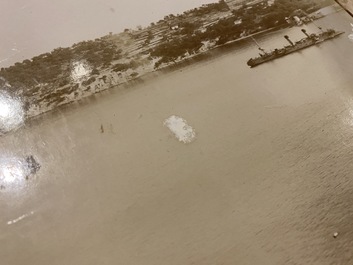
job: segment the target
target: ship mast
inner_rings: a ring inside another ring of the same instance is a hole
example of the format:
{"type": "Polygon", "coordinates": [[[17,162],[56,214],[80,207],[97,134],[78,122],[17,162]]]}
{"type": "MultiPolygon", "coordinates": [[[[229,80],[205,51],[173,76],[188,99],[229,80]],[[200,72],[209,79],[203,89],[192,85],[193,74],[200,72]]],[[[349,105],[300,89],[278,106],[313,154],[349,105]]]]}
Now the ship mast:
{"type": "Polygon", "coordinates": [[[265,51],[259,44],[252,35],[251,38],[258,47],[258,49],[265,53],[267,53],[265,51]]]}
{"type": "Polygon", "coordinates": [[[288,35],[285,35],[284,37],[290,44],[290,45],[294,47],[295,45],[290,39],[288,35]]]}

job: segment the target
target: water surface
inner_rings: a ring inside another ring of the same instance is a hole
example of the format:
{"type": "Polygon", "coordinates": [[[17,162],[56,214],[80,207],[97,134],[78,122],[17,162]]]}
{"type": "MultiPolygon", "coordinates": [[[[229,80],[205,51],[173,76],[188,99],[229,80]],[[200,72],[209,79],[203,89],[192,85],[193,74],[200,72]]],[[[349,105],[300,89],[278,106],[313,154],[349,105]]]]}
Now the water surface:
{"type": "MultiPolygon", "coordinates": [[[[352,259],[353,233],[351,228],[353,183],[351,179],[353,146],[352,52],[353,44],[348,37],[351,32],[350,17],[341,11],[316,23],[347,32],[340,37],[252,69],[247,67],[246,61],[257,54],[256,46],[250,40],[214,51],[212,57],[181,69],[142,82],[129,89],[115,89],[44,115],[17,131],[0,138],[0,148],[3,157],[22,159],[25,155],[33,155],[42,166],[35,176],[6,185],[0,190],[0,254],[3,264],[161,264],[349,264],[352,259]],[[197,138],[189,145],[179,141],[163,123],[171,116],[183,117],[197,133],[197,138]],[[340,232],[337,240],[332,237],[334,232],[340,232]]],[[[303,37],[299,27],[289,29],[256,37],[258,41],[267,50],[287,44],[282,35],[289,35],[293,40],[303,37]]],[[[308,25],[307,31],[315,31],[314,25],[308,25]]]]}

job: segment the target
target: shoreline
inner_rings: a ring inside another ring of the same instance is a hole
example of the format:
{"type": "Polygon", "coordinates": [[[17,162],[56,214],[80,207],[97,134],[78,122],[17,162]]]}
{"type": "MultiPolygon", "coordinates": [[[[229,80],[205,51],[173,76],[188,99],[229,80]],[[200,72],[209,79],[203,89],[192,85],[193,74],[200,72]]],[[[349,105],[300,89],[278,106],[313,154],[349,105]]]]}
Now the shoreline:
{"type": "MultiPolygon", "coordinates": [[[[247,42],[252,37],[268,33],[279,32],[292,28],[289,26],[284,27],[283,25],[281,26],[275,27],[257,32],[244,37],[229,41],[223,44],[214,46],[204,51],[185,57],[179,61],[164,66],[158,69],[155,69],[151,71],[141,72],[139,76],[115,85],[108,86],[92,93],[84,95],[79,98],[76,98],[62,104],[58,104],[56,107],[45,110],[35,115],[30,115],[25,118],[26,119],[25,124],[41,118],[44,114],[59,112],[67,108],[75,103],[79,104],[92,98],[98,94],[107,93],[108,90],[124,90],[132,88],[139,84],[155,79],[161,74],[165,74],[173,72],[213,58],[215,58],[229,50],[234,50],[234,46],[242,42],[247,42]]],[[[333,14],[332,13],[324,16],[324,18],[333,14]]],[[[342,9],[334,13],[345,11],[342,9]]]]}
{"type": "MultiPolygon", "coordinates": [[[[191,67],[195,65],[217,57],[221,54],[224,54],[228,52],[233,50],[235,45],[243,41],[245,42],[250,36],[228,42],[224,44],[213,47],[206,51],[187,57],[180,61],[172,64],[167,65],[161,68],[152,71],[148,71],[135,78],[110,87],[105,88],[96,92],[68,102],[61,104],[56,107],[42,112],[36,115],[26,117],[26,122],[24,123],[29,123],[38,119],[41,119],[43,115],[54,113],[58,113],[65,109],[68,109],[76,103],[78,104],[82,103],[87,104],[83,101],[90,101],[90,98],[94,98],[98,95],[103,95],[109,91],[122,91],[127,90],[133,88],[142,83],[148,82],[157,78],[161,75],[172,73],[184,68],[191,67]]],[[[259,32],[252,35],[258,35],[266,32],[259,32]]],[[[265,31],[269,33],[269,30],[265,31]]]]}

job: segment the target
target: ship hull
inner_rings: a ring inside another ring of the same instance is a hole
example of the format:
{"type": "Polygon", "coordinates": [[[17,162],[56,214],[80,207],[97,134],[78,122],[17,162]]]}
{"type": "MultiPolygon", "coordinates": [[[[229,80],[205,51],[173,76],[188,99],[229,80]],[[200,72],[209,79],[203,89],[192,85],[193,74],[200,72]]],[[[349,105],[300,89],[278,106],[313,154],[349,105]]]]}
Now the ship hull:
{"type": "Polygon", "coordinates": [[[251,68],[255,67],[261,64],[277,59],[298,51],[321,43],[328,40],[335,38],[344,33],[345,32],[336,32],[332,34],[326,35],[323,34],[328,33],[326,32],[325,32],[321,34],[323,35],[317,35],[317,39],[306,38],[294,44],[294,46],[288,46],[282,49],[277,51],[270,54],[266,54],[261,57],[253,58],[255,59],[250,59],[247,63],[251,68]]]}

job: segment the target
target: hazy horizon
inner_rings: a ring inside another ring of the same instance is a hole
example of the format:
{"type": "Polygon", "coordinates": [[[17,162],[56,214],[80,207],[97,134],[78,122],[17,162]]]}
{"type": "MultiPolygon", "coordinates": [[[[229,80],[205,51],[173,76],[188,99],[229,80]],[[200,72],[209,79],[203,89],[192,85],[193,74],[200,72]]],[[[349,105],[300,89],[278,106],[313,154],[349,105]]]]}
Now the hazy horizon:
{"type": "Polygon", "coordinates": [[[0,67],[6,67],[25,59],[29,59],[39,54],[50,51],[55,48],[60,47],[66,47],[70,46],[76,42],[92,39],[106,35],[110,32],[116,33],[120,32],[125,28],[134,28],[139,25],[145,26],[160,19],[169,14],[177,14],[192,8],[200,6],[208,3],[217,2],[217,0],[151,0],[147,2],[132,0],[105,0],[103,4],[97,0],[61,0],[54,3],[47,0],[0,0],[0,7],[3,12],[0,18],[0,22],[3,27],[0,27],[0,33],[2,37],[2,44],[0,47],[0,67]]]}

